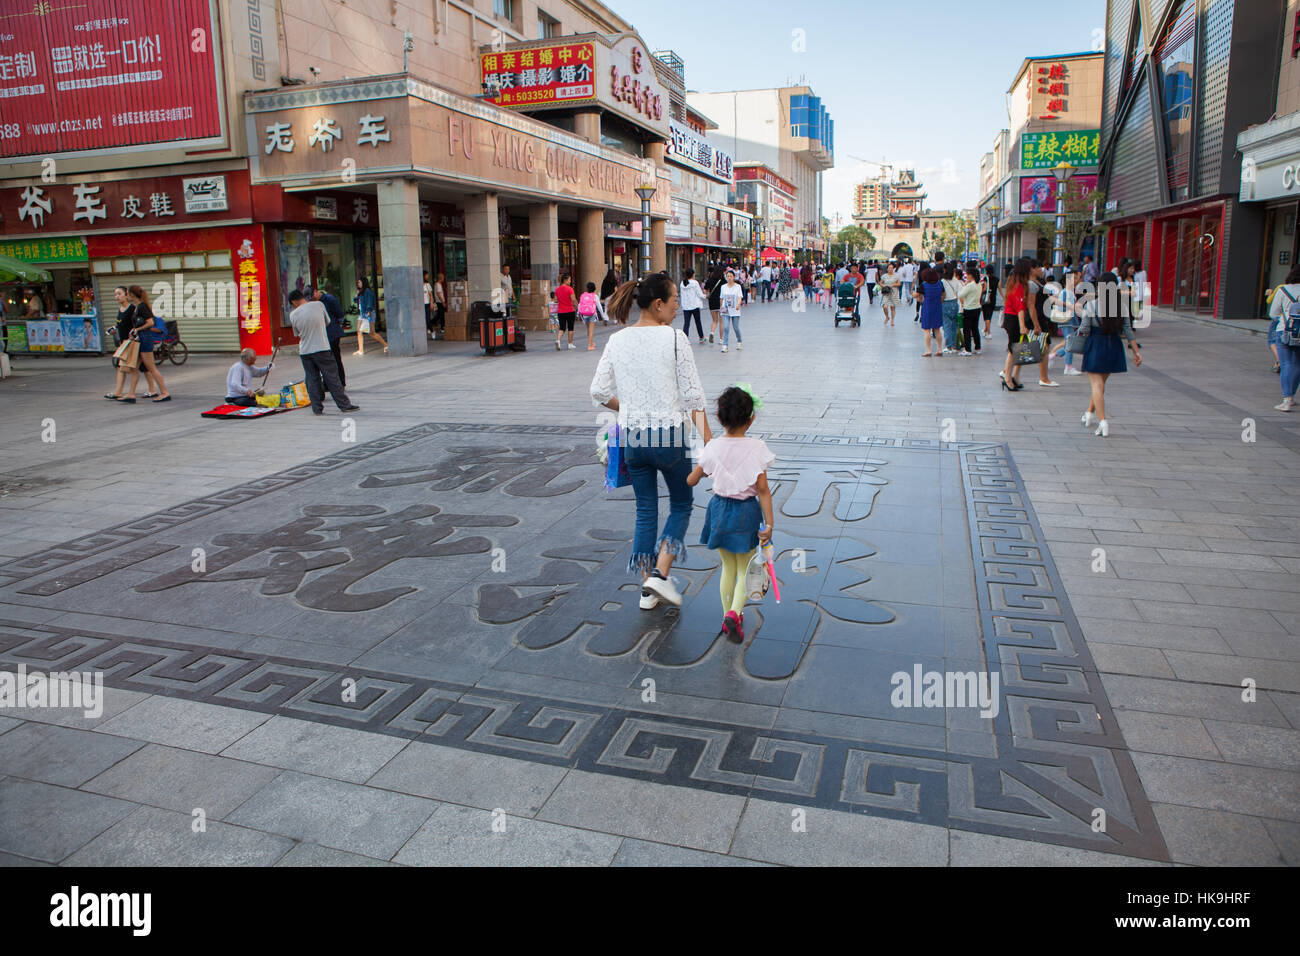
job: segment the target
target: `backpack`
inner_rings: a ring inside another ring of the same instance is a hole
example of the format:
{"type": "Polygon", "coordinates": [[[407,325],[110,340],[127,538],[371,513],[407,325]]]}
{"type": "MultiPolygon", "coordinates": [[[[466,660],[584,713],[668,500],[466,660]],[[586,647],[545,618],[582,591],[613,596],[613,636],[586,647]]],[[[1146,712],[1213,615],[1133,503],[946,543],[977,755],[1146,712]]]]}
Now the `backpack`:
{"type": "Polygon", "coordinates": [[[584,292],[580,297],[577,309],[578,316],[594,316],[597,311],[597,304],[598,300],[594,292],[584,292]]]}
{"type": "Polygon", "coordinates": [[[1290,347],[1300,346],[1300,299],[1295,298],[1283,287],[1279,287],[1279,291],[1287,295],[1290,301],[1285,311],[1278,321],[1277,334],[1279,344],[1290,347]]]}

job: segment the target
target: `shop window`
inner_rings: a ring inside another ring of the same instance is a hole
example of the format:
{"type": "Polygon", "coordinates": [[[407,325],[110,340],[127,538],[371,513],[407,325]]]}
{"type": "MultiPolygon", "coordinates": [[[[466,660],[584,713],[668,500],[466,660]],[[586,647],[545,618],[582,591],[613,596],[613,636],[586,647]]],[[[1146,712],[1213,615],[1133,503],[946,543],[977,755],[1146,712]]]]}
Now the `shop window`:
{"type": "Polygon", "coordinates": [[[185,269],[201,269],[206,267],[206,257],[202,254],[190,254],[182,256],[182,264],[185,269]]]}
{"type": "Polygon", "coordinates": [[[1197,3],[1185,2],[1171,23],[1165,38],[1157,50],[1157,60],[1160,67],[1162,108],[1168,139],[1167,169],[1171,198],[1175,202],[1186,200],[1190,194],[1190,168],[1193,134],[1193,109],[1196,65],[1195,60],[1195,32],[1197,3]]]}
{"type": "Polygon", "coordinates": [[[640,132],[629,123],[625,122],[608,113],[601,117],[601,145],[638,157],[644,157],[644,149],[640,132]]]}
{"type": "Polygon", "coordinates": [[[227,251],[209,253],[207,257],[207,268],[229,268],[231,265],[231,254],[227,251]]]}

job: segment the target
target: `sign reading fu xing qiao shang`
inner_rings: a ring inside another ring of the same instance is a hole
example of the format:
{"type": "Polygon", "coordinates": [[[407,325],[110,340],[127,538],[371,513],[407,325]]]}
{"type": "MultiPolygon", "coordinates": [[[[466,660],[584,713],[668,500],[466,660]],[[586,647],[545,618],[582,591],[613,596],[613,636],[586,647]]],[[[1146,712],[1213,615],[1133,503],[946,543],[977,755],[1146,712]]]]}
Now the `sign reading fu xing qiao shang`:
{"type": "Polygon", "coordinates": [[[667,136],[667,95],[655,72],[654,60],[636,34],[625,34],[612,43],[602,35],[588,34],[567,38],[564,42],[534,41],[482,49],[480,56],[483,99],[497,106],[524,111],[591,103],[617,113],[630,121],[662,135],[667,136]]]}
{"type": "Polygon", "coordinates": [[[571,197],[584,205],[595,203],[640,214],[641,203],[634,189],[647,181],[659,186],[650,205],[655,216],[668,216],[670,190],[658,182],[653,163],[581,141],[566,133],[522,117],[494,110],[434,88],[414,84],[423,94],[402,93],[381,98],[363,98],[364,84],[334,84],[317,104],[278,109],[279,94],[249,94],[244,98],[249,141],[264,144],[250,158],[254,182],[279,182],[286,185],[336,184],[344,158],[357,177],[409,173],[459,184],[471,183],[553,199],[571,197]],[[338,131],[324,139],[323,130],[338,131]]]}

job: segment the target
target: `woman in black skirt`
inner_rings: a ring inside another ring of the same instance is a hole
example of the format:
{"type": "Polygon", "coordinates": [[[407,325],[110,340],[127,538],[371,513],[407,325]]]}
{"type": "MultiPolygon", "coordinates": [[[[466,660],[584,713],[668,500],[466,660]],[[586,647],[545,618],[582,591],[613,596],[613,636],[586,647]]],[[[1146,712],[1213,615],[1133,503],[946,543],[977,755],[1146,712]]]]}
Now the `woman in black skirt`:
{"type": "Polygon", "coordinates": [[[1108,272],[1100,276],[1095,296],[1084,315],[1079,330],[1085,342],[1081,369],[1089,375],[1091,387],[1091,399],[1087,410],[1081,418],[1085,428],[1095,421],[1099,424],[1093,434],[1106,438],[1109,433],[1104,396],[1106,382],[1110,374],[1127,372],[1122,336],[1133,350],[1135,367],[1143,364],[1140,349],[1127,320],[1130,313],[1129,293],[1121,291],[1117,275],[1108,272]]]}
{"type": "Polygon", "coordinates": [[[984,335],[986,339],[991,333],[991,319],[996,309],[997,301],[998,279],[994,265],[987,265],[982,286],[981,305],[984,324],[984,335]]]}

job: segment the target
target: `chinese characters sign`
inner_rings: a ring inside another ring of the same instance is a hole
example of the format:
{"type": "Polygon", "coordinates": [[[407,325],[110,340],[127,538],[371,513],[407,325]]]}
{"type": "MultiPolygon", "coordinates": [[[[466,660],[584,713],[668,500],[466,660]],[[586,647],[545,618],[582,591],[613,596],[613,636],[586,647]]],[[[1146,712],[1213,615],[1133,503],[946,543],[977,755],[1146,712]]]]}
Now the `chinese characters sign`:
{"type": "Polygon", "coordinates": [[[74,5],[35,2],[23,4],[23,13],[0,18],[0,157],[30,156],[178,141],[215,140],[222,135],[216,68],[219,40],[209,0],[172,0],[164,5],[142,0],[86,0],[74,5]]]}
{"type": "Polygon", "coordinates": [[[89,258],[84,241],[78,238],[65,238],[61,239],[32,239],[0,242],[0,255],[32,263],[73,262],[85,262],[89,258]]]}
{"type": "Polygon", "coordinates": [[[732,183],[733,163],[730,155],[713,147],[692,130],[671,120],[669,124],[671,134],[665,153],[667,157],[715,179],[728,183],[732,183]]]}
{"type": "Polygon", "coordinates": [[[252,348],[259,354],[269,354],[273,348],[269,317],[265,259],[261,226],[228,227],[226,233],[232,254],[231,260],[237,290],[240,348],[252,348]]]}
{"type": "Polygon", "coordinates": [[[1067,131],[1052,131],[1022,134],[1021,169],[1040,169],[1053,167],[1063,161],[1079,167],[1096,166],[1099,161],[1099,130],[1067,131]]]}
{"type": "Polygon", "coordinates": [[[1070,80],[1069,64],[1062,62],[1042,64],[1037,67],[1036,76],[1031,79],[1030,90],[1036,89],[1038,95],[1044,103],[1042,114],[1036,117],[1041,120],[1053,120],[1062,118],[1069,110],[1068,103],[1070,80]]]}
{"type": "Polygon", "coordinates": [[[485,100],[499,106],[511,108],[530,107],[546,104],[567,104],[577,102],[589,102],[595,99],[595,49],[590,42],[554,45],[487,53],[481,55],[482,86],[485,100]]]}
{"type": "Polygon", "coordinates": [[[107,180],[96,182],[61,182],[0,189],[0,232],[11,235],[147,228],[214,219],[242,218],[251,215],[247,171],[233,170],[217,176],[191,179],[176,177],[107,180]],[[204,211],[186,211],[196,205],[204,211]],[[214,199],[220,191],[220,203],[214,199]]]}

